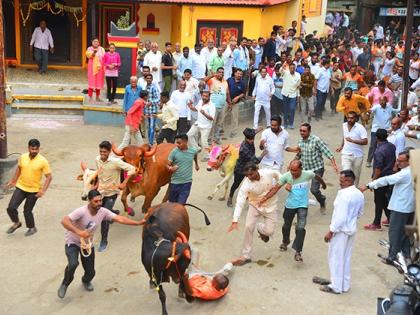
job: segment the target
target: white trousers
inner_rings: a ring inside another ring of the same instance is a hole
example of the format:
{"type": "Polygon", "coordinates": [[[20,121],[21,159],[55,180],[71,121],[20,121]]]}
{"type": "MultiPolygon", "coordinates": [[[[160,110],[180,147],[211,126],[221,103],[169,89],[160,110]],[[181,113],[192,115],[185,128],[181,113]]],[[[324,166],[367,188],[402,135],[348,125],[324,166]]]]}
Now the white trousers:
{"type": "Polygon", "coordinates": [[[130,127],[126,125],[125,127],[125,131],[122,142],[118,148],[118,150],[121,150],[130,144],[131,138],[133,135],[136,142],[137,145],[141,145],[144,143],[140,132],[139,130],[135,131],[134,130],[132,131],[130,127]]]}
{"type": "Polygon", "coordinates": [[[328,258],[330,273],[330,278],[331,284],[329,285],[331,289],[338,293],[348,292],[350,288],[351,276],[351,259],[352,251],[355,235],[349,235],[342,232],[339,232],[334,234],[334,235],[329,243],[328,258]]]}
{"type": "Polygon", "coordinates": [[[187,134],[188,136],[188,140],[189,146],[190,146],[199,150],[208,147],[208,139],[211,129],[212,128],[201,128],[196,125],[193,125],[190,129],[187,134]],[[198,141],[200,135],[201,145],[201,147],[199,146],[198,141]]]}
{"type": "Polygon", "coordinates": [[[355,186],[358,187],[361,172],[363,161],[363,155],[362,157],[358,157],[347,155],[342,154],[341,157],[341,162],[342,170],[352,170],[354,173],[356,178],[355,179],[355,186]]]}
{"type": "Polygon", "coordinates": [[[245,226],[245,234],[242,254],[245,258],[250,259],[251,257],[253,238],[255,227],[257,227],[257,231],[266,236],[273,236],[275,224],[278,220],[277,215],[277,211],[273,211],[268,213],[258,211],[253,205],[249,205],[245,226]],[[258,222],[259,217],[263,218],[264,222],[258,222]]]}
{"type": "Polygon", "coordinates": [[[253,128],[256,129],[258,128],[259,117],[261,109],[261,107],[263,107],[265,114],[266,122],[266,126],[263,127],[267,127],[271,125],[271,117],[270,108],[270,104],[269,100],[268,102],[255,101],[254,108],[254,115],[253,128]]]}

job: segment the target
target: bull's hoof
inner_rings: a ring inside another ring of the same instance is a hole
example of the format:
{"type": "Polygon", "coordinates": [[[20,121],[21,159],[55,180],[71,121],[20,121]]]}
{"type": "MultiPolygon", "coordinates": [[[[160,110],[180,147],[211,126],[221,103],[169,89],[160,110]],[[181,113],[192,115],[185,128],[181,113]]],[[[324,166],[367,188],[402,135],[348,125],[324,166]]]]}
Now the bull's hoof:
{"type": "Polygon", "coordinates": [[[213,198],[213,196],[208,196],[207,198],[208,200],[212,200],[213,198]]]}
{"type": "Polygon", "coordinates": [[[225,201],[225,197],[221,197],[217,200],[221,201],[225,201]]]}

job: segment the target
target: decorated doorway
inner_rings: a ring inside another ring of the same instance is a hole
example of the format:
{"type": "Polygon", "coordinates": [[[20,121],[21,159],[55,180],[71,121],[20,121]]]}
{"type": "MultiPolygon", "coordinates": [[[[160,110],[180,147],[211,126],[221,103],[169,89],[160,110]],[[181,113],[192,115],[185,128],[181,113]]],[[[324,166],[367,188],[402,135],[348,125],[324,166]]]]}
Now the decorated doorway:
{"type": "Polygon", "coordinates": [[[212,21],[198,20],[197,23],[197,33],[196,39],[197,43],[201,41],[201,42],[206,43],[208,39],[212,38],[214,40],[215,44],[219,46],[223,42],[228,43],[232,37],[237,39],[242,37],[243,27],[243,21],[212,21]]]}

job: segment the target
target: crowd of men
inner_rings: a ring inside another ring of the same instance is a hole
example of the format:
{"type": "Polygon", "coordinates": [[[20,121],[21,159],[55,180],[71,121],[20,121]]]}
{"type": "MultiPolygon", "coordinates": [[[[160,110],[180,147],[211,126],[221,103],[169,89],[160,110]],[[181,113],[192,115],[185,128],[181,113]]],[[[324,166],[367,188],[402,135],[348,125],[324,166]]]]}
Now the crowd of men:
{"type": "MultiPolygon", "coordinates": [[[[339,23],[326,21],[325,30],[318,35],[305,33],[303,20],[300,35],[295,20],[289,29],[274,25],[269,39],[233,39],[216,47],[214,40],[196,44],[194,50],[167,42],[162,53],[157,44],[147,41],[139,43],[138,58],[138,77],[131,77],[125,91],[123,107],[126,118],[126,131],[120,148],[127,146],[133,140],[140,145],[146,136],[150,145],[167,141],[178,145],[169,155],[168,168],[172,173],[169,201],[186,203],[191,189],[193,161],[198,171],[197,154],[214,143],[220,143],[229,137],[234,138],[238,132],[239,108],[245,102],[254,101],[254,115],[252,127],[245,129],[234,174],[234,181],[227,204],[235,207],[230,231],[236,230],[242,210],[248,206],[242,255],[231,263],[239,267],[251,261],[253,232],[256,228],[262,241],[268,242],[277,222],[278,192],[283,186],[288,192],[283,217],[281,252],[288,249],[293,218],[297,215],[296,234],[292,247],[295,251],[294,260],[303,262],[303,249],[310,191],[319,204],[321,213],[326,213],[326,197],[320,190],[326,188],[324,158],[331,161],[332,169],[339,177],[340,187],[333,205],[331,225],[324,239],[330,243],[329,252],[330,281],[322,281],[321,291],[341,294],[350,290],[350,261],[357,220],[363,213],[364,205],[363,191],[372,190],[374,194],[375,216],[371,224],[364,226],[366,230],[377,231],[389,225],[390,252],[386,263],[391,263],[400,250],[409,259],[409,242],[404,232],[404,226],[412,222],[415,205],[410,168],[410,147],[418,147],[420,136],[420,112],[416,90],[419,86],[419,34],[415,35],[412,43],[407,43],[398,35],[396,23],[391,23],[386,31],[377,23],[369,34],[360,34],[342,15],[339,23]],[[341,156],[340,167],[335,160],[333,150],[312,131],[311,120],[324,120],[341,112],[343,123],[338,127],[342,135],[342,143],[336,150],[341,156]],[[401,103],[404,45],[411,46],[409,77],[411,88],[406,105],[401,103]],[[294,130],[296,112],[300,116],[299,141],[294,145],[290,144],[288,130],[294,130]],[[359,183],[363,165],[372,170],[370,183],[359,183]],[[263,129],[259,145],[262,155],[256,158],[254,138],[263,129]],[[288,166],[284,165],[286,151],[296,156],[288,166]],[[240,185],[236,203],[231,199],[240,185]],[[260,124],[261,108],[266,119],[260,124]],[[325,106],[329,97],[330,108],[325,106]],[[382,221],[383,211],[387,218],[382,221]],[[230,116],[230,125],[225,123],[230,116]]],[[[43,185],[21,179],[29,174],[23,171],[36,156],[31,153],[19,162],[19,170],[10,185],[18,184],[7,211],[14,224],[7,232],[12,233],[22,225],[17,216],[17,207],[26,198],[25,215],[29,236],[36,232],[31,212],[37,198],[41,197],[50,183],[43,185]]],[[[112,178],[119,183],[119,170],[124,169],[131,177],[134,167],[110,156],[110,142],[102,142],[97,167],[113,172],[112,178]]],[[[107,247],[107,219],[132,225],[140,223],[124,219],[105,211],[98,223],[102,222],[101,251],[107,247]]],[[[69,262],[59,296],[64,297],[66,288],[73,278],[77,257],[68,247],[69,262]]],[[[62,220],[64,227],[75,234],[85,235],[70,223],[84,217],[87,207],[62,220]]],[[[103,205],[111,211],[118,192],[114,189],[103,198],[103,205]]],[[[38,158],[37,183],[42,173],[51,174],[44,158],[38,158]]],[[[91,290],[92,269],[83,280],[87,290],[91,290]]],[[[30,153],[39,150],[39,142],[29,142],[30,153]]],[[[92,193],[89,198],[94,209],[99,195],[92,193]]]]}

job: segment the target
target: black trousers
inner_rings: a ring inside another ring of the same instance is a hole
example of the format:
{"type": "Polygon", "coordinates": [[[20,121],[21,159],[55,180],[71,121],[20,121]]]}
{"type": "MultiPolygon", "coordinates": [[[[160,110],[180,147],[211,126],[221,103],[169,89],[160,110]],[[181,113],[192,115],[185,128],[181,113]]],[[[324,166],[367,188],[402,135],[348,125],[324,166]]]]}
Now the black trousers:
{"type": "Polygon", "coordinates": [[[165,139],[167,143],[174,143],[175,141],[176,131],[169,128],[163,128],[165,129],[161,129],[158,135],[156,140],[157,144],[163,143],[163,142],[165,139]]]}
{"type": "Polygon", "coordinates": [[[372,162],[374,155],[375,149],[376,151],[377,143],[376,132],[371,132],[371,137],[370,146],[369,146],[367,162],[372,162]]]}
{"type": "Polygon", "coordinates": [[[283,101],[275,96],[274,95],[271,99],[270,104],[270,109],[271,117],[276,116],[282,116],[283,114],[283,101]]]}
{"type": "Polygon", "coordinates": [[[293,209],[285,208],[283,216],[284,220],[284,223],[282,227],[283,243],[289,243],[290,239],[291,225],[296,214],[297,216],[297,222],[295,231],[296,235],[295,239],[293,243],[292,248],[297,252],[301,252],[303,247],[306,231],[305,229],[308,209],[306,208],[299,208],[293,209]]]}
{"type": "MultiPolygon", "coordinates": [[[[102,202],[102,206],[107,209],[112,211],[116,200],[118,195],[117,194],[112,196],[107,197],[103,197],[102,202]]],[[[109,231],[109,227],[110,223],[109,221],[103,220],[101,223],[101,243],[103,242],[107,242],[108,235],[109,231]]]]}
{"type": "Polygon", "coordinates": [[[377,189],[374,189],[374,193],[375,213],[375,217],[373,223],[373,224],[377,225],[381,225],[381,222],[382,212],[385,212],[385,214],[388,220],[390,219],[390,212],[388,209],[388,205],[390,196],[392,193],[392,186],[384,186],[386,187],[381,187],[377,189]]]}
{"type": "MultiPolygon", "coordinates": [[[[63,282],[61,283],[68,286],[72,282],[74,278],[74,274],[79,264],[79,259],[80,247],[74,244],[65,245],[65,253],[68,260],[68,264],[65,269],[63,282]]],[[[95,260],[95,252],[93,247],[91,253],[87,258],[80,254],[82,264],[84,271],[84,275],[82,278],[82,283],[88,283],[94,278],[95,274],[94,262],[95,260]]]]}
{"type": "Polygon", "coordinates": [[[39,73],[40,72],[46,72],[48,64],[49,50],[47,49],[42,49],[34,47],[34,58],[37,64],[39,73]]]}
{"type": "Polygon", "coordinates": [[[408,237],[405,232],[405,226],[413,223],[414,213],[404,213],[396,211],[391,211],[390,217],[389,236],[390,247],[389,254],[389,258],[394,259],[396,258],[398,252],[402,251],[405,258],[410,258],[410,241],[408,237]]]}
{"type": "Polygon", "coordinates": [[[235,192],[240,185],[243,180],[245,176],[244,174],[238,172],[234,172],[234,180],[232,185],[230,189],[229,197],[232,198],[233,198],[235,192]]]}
{"type": "Polygon", "coordinates": [[[37,200],[36,193],[27,192],[20,189],[16,187],[10,200],[8,205],[7,212],[12,222],[17,223],[19,222],[18,214],[17,210],[21,203],[25,200],[24,209],[24,215],[25,221],[27,228],[31,228],[35,227],[35,225],[33,213],[33,209],[35,205],[37,200]]]}
{"type": "MultiPolygon", "coordinates": [[[[322,206],[326,205],[325,204],[326,197],[322,193],[320,189],[320,183],[314,178],[313,180],[312,178],[310,190],[313,195],[317,200],[320,204],[322,206]]],[[[323,177],[324,172],[324,168],[320,168],[322,169],[315,170],[314,173],[319,176],[322,177],[323,177]]]]}
{"type": "Polygon", "coordinates": [[[107,97],[110,102],[114,101],[115,99],[116,92],[117,86],[118,77],[108,77],[107,75],[106,79],[107,87],[107,97]]]}
{"type": "Polygon", "coordinates": [[[177,135],[181,134],[185,134],[189,131],[190,127],[189,123],[186,117],[181,117],[183,118],[179,118],[177,122],[177,135]]]}

